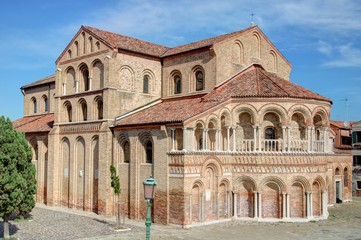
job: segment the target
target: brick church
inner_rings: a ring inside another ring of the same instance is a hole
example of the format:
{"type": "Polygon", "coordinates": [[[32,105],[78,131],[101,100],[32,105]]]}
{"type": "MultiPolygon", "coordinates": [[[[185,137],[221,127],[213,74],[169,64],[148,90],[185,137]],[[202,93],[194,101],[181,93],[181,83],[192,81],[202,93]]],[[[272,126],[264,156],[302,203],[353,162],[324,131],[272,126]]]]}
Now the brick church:
{"type": "Polygon", "coordinates": [[[22,87],[24,98],[24,117],[13,122],[15,128],[25,133],[33,152],[33,161],[37,169],[37,201],[52,206],[61,206],[95,212],[104,215],[114,215],[116,206],[114,194],[110,184],[110,164],[116,166],[121,182],[121,210],[123,215],[132,219],[144,219],[146,212],[142,182],[152,175],[158,183],[153,206],[153,221],[165,224],[178,224],[184,227],[233,219],[263,221],[308,221],[328,218],[328,205],[351,199],[351,188],[352,160],[350,155],[334,153],[329,132],[332,100],[290,82],[291,64],[256,25],[243,30],[171,48],[83,25],[56,60],[55,74],[22,87]]]}

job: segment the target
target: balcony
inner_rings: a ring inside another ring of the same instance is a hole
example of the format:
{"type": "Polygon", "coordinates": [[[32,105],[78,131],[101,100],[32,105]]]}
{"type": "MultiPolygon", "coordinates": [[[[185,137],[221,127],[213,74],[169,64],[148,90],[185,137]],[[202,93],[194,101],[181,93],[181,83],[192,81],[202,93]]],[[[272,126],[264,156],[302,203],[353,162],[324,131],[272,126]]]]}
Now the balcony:
{"type": "Polygon", "coordinates": [[[332,153],[333,143],[325,132],[321,140],[316,140],[314,135],[310,133],[308,136],[309,140],[301,139],[292,139],[289,133],[284,135],[286,135],[285,139],[280,138],[276,139],[262,139],[260,134],[255,134],[253,139],[246,139],[238,138],[235,133],[232,136],[228,133],[226,137],[222,137],[219,133],[221,131],[217,131],[213,134],[204,134],[199,137],[197,137],[191,129],[183,129],[182,138],[175,136],[175,131],[172,131],[172,138],[170,154],[194,153],[199,154],[205,153],[210,154],[216,154],[235,153],[239,154],[248,153],[275,153],[279,154],[286,153],[299,154],[322,153],[332,153]]]}

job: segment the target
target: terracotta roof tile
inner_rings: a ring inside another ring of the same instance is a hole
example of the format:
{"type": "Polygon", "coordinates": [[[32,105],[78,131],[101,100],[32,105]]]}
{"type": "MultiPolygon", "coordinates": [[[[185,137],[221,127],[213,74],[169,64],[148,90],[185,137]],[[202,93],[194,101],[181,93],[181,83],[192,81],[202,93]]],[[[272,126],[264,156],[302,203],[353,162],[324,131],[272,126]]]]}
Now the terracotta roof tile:
{"type": "Polygon", "coordinates": [[[336,127],[336,128],[343,129],[347,129],[351,130],[352,128],[352,124],[355,122],[349,122],[349,125],[347,126],[344,125],[345,121],[337,121],[331,120],[330,123],[331,127],[332,125],[336,127]]]}
{"type": "Polygon", "coordinates": [[[230,33],[206,39],[191,43],[176,47],[170,49],[165,53],[161,57],[165,57],[177,54],[184,52],[191,51],[193,50],[211,46],[215,44],[223,41],[227,39],[241,34],[246,31],[247,31],[252,28],[256,28],[256,26],[249,28],[243,30],[230,33]]]}
{"type": "Polygon", "coordinates": [[[215,101],[213,100],[222,101],[231,98],[247,98],[251,97],[272,98],[287,98],[310,99],[325,101],[332,103],[331,100],[318,94],[282,78],[265,70],[259,65],[253,65],[239,74],[228,80],[204,97],[204,101],[215,101]]]}
{"type": "Polygon", "coordinates": [[[55,75],[51,75],[51,76],[46,77],[42,79],[36,81],[26,85],[22,86],[21,89],[25,89],[31,87],[40,85],[53,82],[55,83],[55,75]]]}
{"type": "Polygon", "coordinates": [[[25,133],[36,132],[49,132],[51,129],[54,123],[54,114],[44,114],[42,115],[26,116],[22,118],[15,120],[13,123],[14,128],[18,131],[25,132],[25,133]]]}
{"type": "Polygon", "coordinates": [[[283,98],[309,99],[313,99],[322,101],[331,102],[331,100],[279,77],[277,75],[267,72],[260,65],[253,65],[248,69],[238,74],[221,85],[215,88],[209,93],[203,96],[199,95],[192,98],[188,97],[164,100],[160,103],[141,111],[120,119],[116,121],[115,126],[136,125],[158,123],[185,122],[184,121],[224,102],[233,98],[283,98]]]}
{"type": "Polygon", "coordinates": [[[169,49],[167,47],[152,43],[141,40],[134,38],[102,30],[88,26],[84,26],[82,27],[91,32],[99,38],[103,40],[113,48],[117,48],[134,52],[141,53],[148,55],[159,57],[169,49]]]}
{"type": "Polygon", "coordinates": [[[131,115],[122,119],[118,120],[115,125],[136,125],[141,124],[164,123],[173,123],[182,122],[187,119],[193,116],[201,113],[213,106],[218,105],[215,103],[206,103],[201,101],[201,95],[197,96],[180,98],[163,100],[162,102],[146,109],[137,113],[131,115]]]}

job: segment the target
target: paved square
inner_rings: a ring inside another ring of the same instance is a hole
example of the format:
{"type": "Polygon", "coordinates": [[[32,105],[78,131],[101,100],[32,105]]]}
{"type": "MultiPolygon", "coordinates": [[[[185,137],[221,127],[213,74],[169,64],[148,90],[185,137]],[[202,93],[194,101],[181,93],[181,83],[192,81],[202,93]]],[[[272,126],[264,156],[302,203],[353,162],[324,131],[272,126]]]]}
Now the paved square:
{"type": "MultiPolygon", "coordinates": [[[[337,240],[342,239],[361,239],[361,198],[354,198],[352,202],[342,203],[329,208],[330,218],[326,221],[303,223],[266,223],[233,221],[188,229],[183,229],[177,226],[166,226],[154,224],[151,227],[151,239],[157,240],[162,239],[172,240],[175,239],[209,240],[248,239],[256,240],[273,239],[281,240],[296,239],[310,239],[314,240],[319,239],[337,240]]],[[[112,229],[115,219],[102,217],[92,213],[87,213],[76,210],[54,207],[51,208],[43,205],[39,205],[32,211],[33,221],[29,222],[19,222],[11,221],[11,235],[21,239],[32,240],[55,239],[59,240],[88,239],[98,240],[102,239],[106,240],[117,239],[145,239],[145,223],[126,219],[126,226],[131,228],[131,231],[117,232],[112,229]]],[[[2,223],[0,229],[1,235],[3,232],[2,223]]]]}

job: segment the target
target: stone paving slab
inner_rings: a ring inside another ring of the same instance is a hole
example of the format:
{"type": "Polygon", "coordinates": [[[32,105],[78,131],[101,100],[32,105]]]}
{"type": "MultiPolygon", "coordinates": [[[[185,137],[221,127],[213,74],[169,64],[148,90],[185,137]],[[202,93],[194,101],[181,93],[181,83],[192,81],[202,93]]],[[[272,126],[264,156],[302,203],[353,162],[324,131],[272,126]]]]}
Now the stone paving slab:
{"type": "MultiPolygon", "coordinates": [[[[325,221],[302,223],[287,223],[283,222],[277,223],[246,222],[232,221],[187,229],[172,225],[168,226],[152,224],[151,229],[151,239],[156,240],[168,240],[179,239],[186,240],[190,239],[195,240],[210,240],[247,239],[256,240],[275,239],[279,240],[300,239],[310,239],[315,240],[319,239],[336,240],[342,239],[353,240],[361,240],[361,198],[355,198],[354,201],[336,205],[329,208],[330,215],[329,219],[325,221]]],[[[113,240],[117,239],[130,240],[145,239],[145,227],[144,222],[125,219],[125,226],[131,228],[131,231],[117,232],[112,227],[115,222],[115,217],[110,218],[99,216],[93,213],[70,209],[57,207],[48,207],[44,205],[37,205],[32,212],[33,221],[29,222],[20,222],[10,221],[11,227],[10,229],[11,235],[19,239],[34,240],[52,239],[65,240],[113,240]]],[[[3,227],[1,222],[0,232],[1,236],[3,232],[3,227]]]]}

